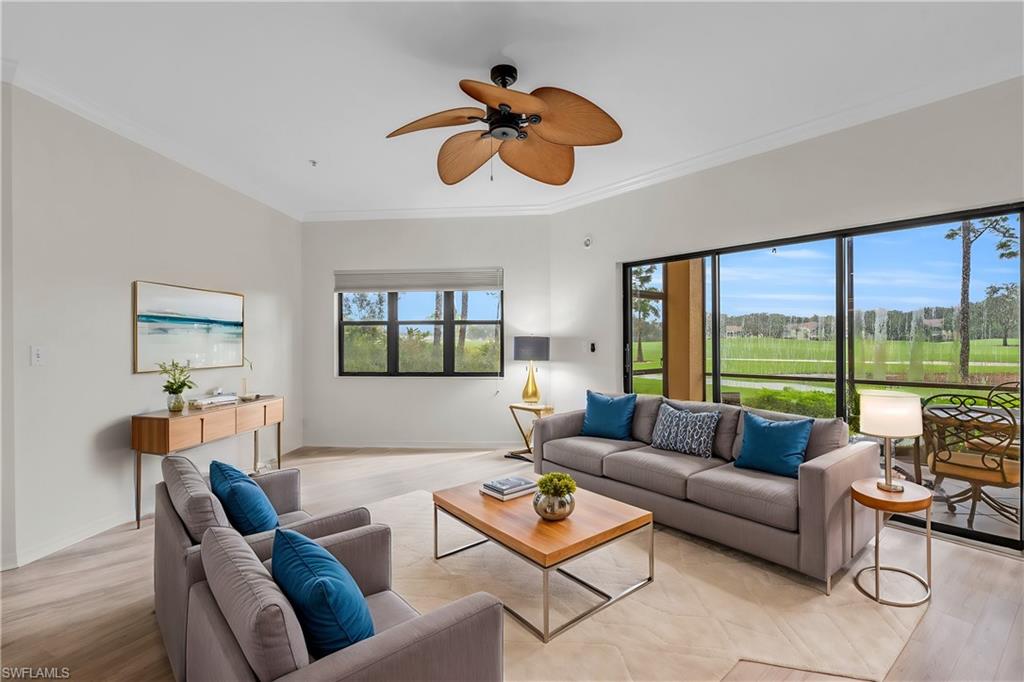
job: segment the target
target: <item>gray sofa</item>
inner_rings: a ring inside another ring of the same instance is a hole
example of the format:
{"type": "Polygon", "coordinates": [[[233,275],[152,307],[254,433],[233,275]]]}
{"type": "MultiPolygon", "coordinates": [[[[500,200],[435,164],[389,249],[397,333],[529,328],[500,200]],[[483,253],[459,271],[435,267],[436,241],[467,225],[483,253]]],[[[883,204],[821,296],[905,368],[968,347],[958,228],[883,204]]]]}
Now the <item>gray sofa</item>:
{"type": "MultiPolygon", "coordinates": [[[[842,419],[815,419],[806,456],[796,479],[733,466],[743,441],[743,408],[725,404],[666,400],[660,397],[639,395],[632,424],[632,440],[624,441],[580,436],[585,411],[564,412],[538,420],[534,432],[534,468],[537,473],[559,471],[571,474],[581,487],[652,511],[656,522],[733,547],[824,581],[826,594],[831,592],[831,576],[870,539],[873,527],[870,509],[857,507],[856,537],[851,537],[849,484],[858,479],[879,475],[879,447],[873,442],[848,443],[848,427],[842,419]],[[650,445],[658,410],[663,402],[695,412],[720,411],[711,459],[661,450],[650,445]]],[[[749,409],[754,413],[774,421],[806,418],[796,415],[749,409]]]]}
{"type": "Polygon", "coordinates": [[[203,537],[201,554],[207,580],[193,585],[189,601],[187,675],[194,682],[295,680],[306,682],[439,680],[485,682],[502,680],[503,626],[502,604],[486,592],[470,595],[422,616],[391,589],[390,528],[376,524],[315,540],[346,566],[367,600],[375,628],[375,635],[317,660],[311,660],[296,613],[270,574],[271,561],[261,562],[242,537],[232,529],[212,528],[203,537]]]}
{"type": "MultiPolygon", "coordinates": [[[[156,485],[154,568],[154,595],[156,616],[173,673],[178,682],[185,681],[186,629],[190,587],[204,578],[199,542],[209,527],[231,527],[221,504],[209,488],[207,480],[187,457],[172,455],[162,459],[163,482],[156,485]]],[[[364,507],[314,517],[301,509],[299,469],[288,469],[269,472],[251,477],[265,492],[278,515],[280,527],[293,529],[312,539],[370,524],[370,514],[364,507]]],[[[246,536],[245,540],[262,560],[269,558],[272,550],[273,530],[246,536]]]]}

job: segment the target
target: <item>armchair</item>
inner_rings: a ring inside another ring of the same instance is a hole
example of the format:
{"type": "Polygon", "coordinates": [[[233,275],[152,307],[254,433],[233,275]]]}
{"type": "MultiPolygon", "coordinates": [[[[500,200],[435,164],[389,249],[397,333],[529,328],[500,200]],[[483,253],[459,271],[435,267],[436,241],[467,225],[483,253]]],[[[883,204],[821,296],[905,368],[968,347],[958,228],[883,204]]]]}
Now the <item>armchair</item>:
{"type": "MultiPolygon", "coordinates": [[[[162,459],[163,481],[156,486],[154,557],[154,596],[156,616],[173,673],[178,682],[186,680],[186,628],[190,588],[206,578],[200,555],[200,541],[206,529],[212,527],[230,527],[225,512],[203,476],[187,457],[172,455],[162,459]]],[[[253,476],[253,480],[264,490],[277,513],[280,527],[293,529],[312,539],[370,524],[370,514],[364,507],[314,517],[301,509],[300,472],[296,469],[287,469],[253,476]]],[[[261,560],[269,559],[272,550],[273,530],[246,536],[244,540],[261,560]]]]}
{"type": "Polygon", "coordinates": [[[502,680],[502,605],[496,598],[483,592],[468,596],[422,616],[391,589],[390,528],[374,524],[314,540],[343,563],[367,599],[376,635],[320,659],[311,662],[295,612],[270,575],[270,562],[260,562],[241,536],[232,529],[212,528],[204,536],[201,553],[208,580],[192,586],[188,612],[187,675],[194,682],[230,680],[274,680],[327,682],[440,680],[484,682],[502,680]]]}

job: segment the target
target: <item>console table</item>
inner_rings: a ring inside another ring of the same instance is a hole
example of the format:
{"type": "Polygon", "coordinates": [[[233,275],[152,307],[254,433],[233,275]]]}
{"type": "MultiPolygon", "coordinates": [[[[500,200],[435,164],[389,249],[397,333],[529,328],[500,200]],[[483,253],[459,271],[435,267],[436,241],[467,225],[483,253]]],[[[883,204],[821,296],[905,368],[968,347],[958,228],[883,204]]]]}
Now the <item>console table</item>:
{"type": "Polygon", "coordinates": [[[247,432],[253,432],[254,452],[253,470],[259,470],[259,429],[276,424],[277,464],[281,469],[282,440],[281,429],[284,414],[283,397],[269,397],[249,402],[243,402],[199,410],[185,408],[181,413],[170,412],[165,410],[132,416],[131,429],[131,446],[135,453],[135,505],[137,529],[141,527],[141,516],[142,454],[163,456],[247,432]]]}

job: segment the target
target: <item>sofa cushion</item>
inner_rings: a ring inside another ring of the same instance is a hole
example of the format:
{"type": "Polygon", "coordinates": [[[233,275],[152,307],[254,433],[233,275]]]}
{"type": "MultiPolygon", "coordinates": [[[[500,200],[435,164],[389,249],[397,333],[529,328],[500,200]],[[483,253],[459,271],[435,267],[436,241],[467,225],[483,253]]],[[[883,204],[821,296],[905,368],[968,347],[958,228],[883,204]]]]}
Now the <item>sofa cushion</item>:
{"type": "Polygon", "coordinates": [[[247,543],[236,530],[229,528],[211,528],[204,535],[201,548],[201,558],[210,589],[242,652],[257,678],[263,682],[274,680],[309,664],[309,656],[301,626],[291,604],[247,543]]]}
{"type": "Polygon", "coordinates": [[[163,458],[161,464],[163,479],[172,504],[193,542],[197,544],[201,541],[206,530],[212,527],[230,527],[230,523],[223,507],[191,460],[183,456],[171,455],[163,458]]]}
{"type": "Polygon", "coordinates": [[[633,417],[632,430],[632,440],[641,441],[648,444],[652,443],[653,433],[660,409],[664,401],[661,396],[645,395],[638,394],[633,417]]]}
{"type": "Polygon", "coordinates": [[[272,562],[273,577],[294,607],[307,639],[310,652],[318,658],[329,655],[374,635],[374,623],[366,600],[352,576],[339,560],[317,543],[292,530],[280,529],[275,533],[272,562]]]}
{"type": "Polygon", "coordinates": [[[618,396],[610,396],[588,390],[586,394],[586,408],[582,430],[580,435],[613,439],[626,440],[631,437],[633,416],[637,398],[636,394],[629,394],[618,396]]]}
{"type": "Polygon", "coordinates": [[[278,526],[283,527],[287,526],[290,524],[302,522],[311,519],[312,517],[309,513],[302,510],[296,510],[296,511],[284,513],[278,516],[278,526]]]}
{"type": "Polygon", "coordinates": [[[419,613],[398,594],[390,590],[386,590],[372,595],[365,596],[373,622],[374,630],[378,633],[400,624],[418,617],[419,613]]]}
{"type": "Polygon", "coordinates": [[[721,403],[694,401],[665,400],[665,402],[674,407],[696,413],[711,412],[719,412],[720,416],[715,431],[715,437],[712,450],[713,456],[729,461],[735,458],[734,449],[734,444],[737,439],[737,434],[742,410],[738,407],[721,403]]]}
{"type": "MultiPolygon", "coordinates": [[[[849,444],[849,431],[848,426],[842,418],[814,418],[805,456],[805,462],[849,444]]],[[[744,408],[745,410],[762,417],[774,421],[797,420],[807,419],[807,416],[749,408],[744,408]]],[[[733,459],[737,458],[742,447],[743,420],[738,418],[738,430],[733,449],[733,459]]]]}
{"type": "Polygon", "coordinates": [[[687,481],[689,477],[701,471],[725,465],[726,461],[715,457],[707,458],[692,456],[647,446],[610,454],[604,458],[604,476],[628,484],[654,492],[680,499],[687,499],[687,481]]]}
{"type": "Polygon", "coordinates": [[[796,531],[798,527],[798,480],[749,469],[737,469],[734,462],[723,466],[697,473],[687,481],[687,498],[703,506],[788,531],[796,531]]]}
{"type": "Polygon", "coordinates": [[[545,442],[543,446],[543,458],[560,465],[597,476],[603,476],[603,460],[610,454],[628,449],[644,447],[645,443],[637,441],[628,441],[582,436],[577,436],[545,442]]]}
{"type": "Polygon", "coordinates": [[[217,461],[212,461],[210,467],[211,488],[222,504],[233,527],[245,536],[270,530],[278,526],[278,515],[263,489],[250,477],[236,467],[217,461]]]}
{"type": "Polygon", "coordinates": [[[654,448],[711,458],[716,426],[720,416],[720,412],[707,412],[697,413],[679,409],[664,403],[660,408],[651,443],[654,448]]]}

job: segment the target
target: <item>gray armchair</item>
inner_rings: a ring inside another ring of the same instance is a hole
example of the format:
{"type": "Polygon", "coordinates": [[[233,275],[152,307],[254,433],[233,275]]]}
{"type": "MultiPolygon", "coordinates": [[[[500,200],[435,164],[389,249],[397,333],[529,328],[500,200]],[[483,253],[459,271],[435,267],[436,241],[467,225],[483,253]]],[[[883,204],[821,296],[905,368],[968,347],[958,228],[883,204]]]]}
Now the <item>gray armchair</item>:
{"type": "Polygon", "coordinates": [[[208,581],[193,584],[188,610],[187,676],[193,682],[273,680],[338,682],[435,680],[484,682],[502,680],[503,615],[501,602],[487,593],[476,593],[422,616],[391,589],[390,528],[375,524],[315,540],[345,565],[367,599],[376,635],[315,661],[310,658],[295,611],[271,577],[269,561],[261,562],[240,535],[231,529],[211,528],[203,537],[201,554],[208,581]]]}
{"type": "MultiPolygon", "coordinates": [[[[200,556],[200,542],[206,529],[213,527],[231,528],[222,506],[210,489],[206,479],[188,458],[174,455],[163,458],[162,467],[164,481],[156,486],[154,569],[154,595],[156,615],[172,670],[177,682],[186,680],[186,629],[190,587],[206,578],[200,556]]],[[[301,509],[299,469],[288,469],[253,476],[253,480],[264,490],[278,515],[280,527],[293,529],[310,538],[322,537],[369,524],[371,515],[364,507],[314,517],[301,509]]],[[[274,531],[247,535],[244,540],[261,560],[270,558],[274,531]]]]}

